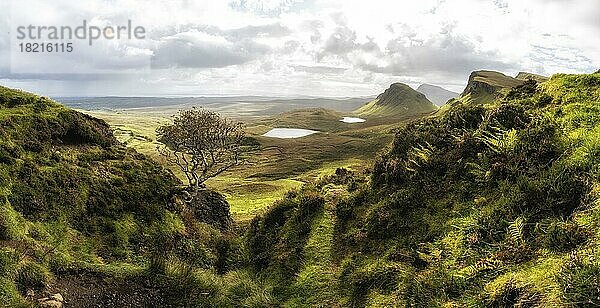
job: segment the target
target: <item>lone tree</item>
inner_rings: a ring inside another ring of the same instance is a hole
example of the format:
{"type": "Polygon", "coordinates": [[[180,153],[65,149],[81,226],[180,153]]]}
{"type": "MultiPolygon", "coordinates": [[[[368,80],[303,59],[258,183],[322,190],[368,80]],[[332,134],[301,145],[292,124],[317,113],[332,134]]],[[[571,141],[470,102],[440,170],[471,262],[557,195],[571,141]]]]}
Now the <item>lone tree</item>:
{"type": "Polygon", "coordinates": [[[204,187],[204,182],[208,179],[218,175],[232,167],[242,163],[242,155],[245,148],[243,144],[245,134],[241,123],[222,118],[217,113],[202,109],[194,108],[190,110],[180,110],[173,118],[173,123],[161,126],[157,130],[158,140],[164,145],[158,146],[158,151],[170,163],[176,164],[186,176],[190,188],[196,189],[204,187]]]}

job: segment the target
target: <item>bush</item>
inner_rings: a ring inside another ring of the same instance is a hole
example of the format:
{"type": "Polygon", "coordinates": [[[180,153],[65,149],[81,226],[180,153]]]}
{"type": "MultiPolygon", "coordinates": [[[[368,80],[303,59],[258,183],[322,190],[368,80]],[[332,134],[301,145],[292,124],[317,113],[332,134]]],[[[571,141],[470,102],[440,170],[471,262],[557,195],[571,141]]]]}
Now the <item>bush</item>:
{"type": "Polygon", "coordinates": [[[397,288],[401,279],[401,275],[406,272],[406,267],[399,263],[390,262],[384,259],[368,260],[360,260],[356,255],[352,255],[343,261],[340,266],[340,274],[339,278],[341,290],[349,295],[351,303],[355,306],[363,306],[368,294],[373,291],[381,291],[385,293],[389,293],[397,288]]]}
{"type": "Polygon", "coordinates": [[[537,237],[541,247],[559,252],[566,252],[571,250],[584,243],[588,238],[590,234],[588,231],[578,225],[574,222],[570,221],[551,220],[549,221],[545,221],[537,225],[536,228],[538,233],[537,237]]]}
{"type": "Polygon", "coordinates": [[[19,290],[23,293],[30,289],[38,290],[44,288],[49,284],[51,277],[49,271],[43,266],[34,262],[30,261],[26,261],[20,265],[17,271],[15,282],[19,290]]]}
{"type": "Polygon", "coordinates": [[[593,261],[583,260],[579,257],[575,257],[564,265],[558,276],[558,281],[562,287],[564,299],[567,305],[580,307],[587,306],[600,306],[600,263],[593,261]]]}
{"type": "Polygon", "coordinates": [[[537,93],[537,90],[538,82],[532,79],[527,79],[523,84],[516,87],[510,90],[505,99],[509,100],[520,99],[524,99],[532,97],[533,95],[537,93]]]}
{"type": "Polygon", "coordinates": [[[553,101],[553,97],[545,93],[542,94],[540,94],[537,98],[537,105],[540,107],[544,107],[552,103],[553,101]]]}
{"type": "Polygon", "coordinates": [[[460,104],[452,105],[451,108],[443,117],[441,121],[443,126],[447,129],[474,129],[478,127],[483,120],[486,112],[486,108],[479,106],[471,106],[460,104]]]}
{"type": "Polygon", "coordinates": [[[509,280],[509,281],[501,285],[499,290],[495,290],[489,297],[486,301],[486,306],[489,307],[538,307],[540,301],[541,295],[537,292],[530,289],[525,286],[518,286],[516,282],[509,280]]]}
{"type": "Polygon", "coordinates": [[[518,129],[523,129],[529,124],[531,120],[527,114],[524,107],[516,104],[503,103],[498,107],[493,109],[487,113],[486,118],[483,124],[483,129],[500,128],[505,130],[518,129]]]}
{"type": "Polygon", "coordinates": [[[436,307],[449,300],[457,298],[464,294],[467,289],[464,279],[453,275],[440,265],[440,266],[415,274],[415,279],[407,279],[406,293],[405,297],[409,307],[436,307]]]}
{"type": "Polygon", "coordinates": [[[4,248],[0,248],[0,277],[4,277],[11,278],[15,275],[15,268],[19,261],[19,256],[17,252],[9,248],[2,247],[4,248]]]}
{"type": "Polygon", "coordinates": [[[29,93],[23,91],[11,89],[4,87],[0,86],[0,106],[8,108],[12,108],[28,104],[33,104],[41,101],[45,101],[45,99],[29,93]]]}
{"type": "Polygon", "coordinates": [[[74,144],[72,145],[86,144],[99,145],[103,147],[107,147],[116,143],[116,140],[112,133],[111,129],[105,121],[71,110],[65,110],[59,113],[59,117],[60,121],[56,124],[61,128],[55,132],[52,138],[65,144],[74,144]]]}

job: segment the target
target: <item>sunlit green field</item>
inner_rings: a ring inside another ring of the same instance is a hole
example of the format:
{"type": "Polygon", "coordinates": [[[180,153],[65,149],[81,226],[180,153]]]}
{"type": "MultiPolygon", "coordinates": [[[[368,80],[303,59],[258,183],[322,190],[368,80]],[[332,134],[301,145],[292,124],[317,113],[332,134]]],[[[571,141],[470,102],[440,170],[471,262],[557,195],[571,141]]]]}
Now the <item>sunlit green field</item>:
{"type": "MultiPolygon", "coordinates": [[[[293,111],[271,117],[253,118],[241,118],[245,125],[247,134],[259,141],[260,149],[252,153],[246,163],[208,181],[206,186],[224,194],[231,205],[231,212],[236,220],[248,220],[282,197],[286,192],[300,187],[305,183],[314,181],[325,175],[334,173],[337,168],[346,168],[357,171],[361,171],[369,167],[379,151],[386,147],[393,135],[393,131],[399,122],[374,119],[365,123],[351,124],[340,122],[343,113],[318,108],[293,111]],[[274,127],[306,128],[320,131],[316,134],[298,139],[279,139],[260,136],[274,127]]],[[[135,110],[117,111],[82,111],[91,115],[102,119],[109,123],[119,141],[162,163],[166,163],[156,150],[158,144],[155,131],[157,127],[170,121],[171,112],[140,112],[135,110]]],[[[168,167],[183,180],[183,174],[174,166],[168,167]]]]}

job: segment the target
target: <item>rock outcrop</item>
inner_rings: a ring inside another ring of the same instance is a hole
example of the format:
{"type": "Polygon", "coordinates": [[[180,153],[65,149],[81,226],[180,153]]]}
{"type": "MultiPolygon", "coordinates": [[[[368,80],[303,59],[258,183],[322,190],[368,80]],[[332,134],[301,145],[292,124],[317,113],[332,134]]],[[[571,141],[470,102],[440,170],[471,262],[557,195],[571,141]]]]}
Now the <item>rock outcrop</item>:
{"type": "Polygon", "coordinates": [[[549,79],[548,77],[532,73],[524,72],[519,72],[515,78],[521,80],[526,81],[531,79],[537,82],[544,82],[548,80],[549,79]]]}
{"type": "Polygon", "coordinates": [[[515,78],[510,77],[498,72],[492,71],[476,71],[471,73],[466,87],[461,96],[469,94],[491,94],[496,92],[501,89],[506,88],[512,88],[523,84],[523,81],[515,78]]]}
{"type": "Polygon", "coordinates": [[[195,190],[187,188],[180,193],[181,198],[177,201],[182,207],[182,211],[189,211],[193,216],[196,221],[205,223],[213,226],[221,230],[226,230],[230,228],[233,222],[230,212],[230,205],[222,194],[208,189],[197,189],[195,190]]]}
{"type": "Polygon", "coordinates": [[[62,308],[63,306],[64,300],[63,296],[59,293],[57,293],[38,300],[39,304],[40,307],[49,308],[62,308]]]}
{"type": "Polygon", "coordinates": [[[460,98],[467,98],[474,103],[484,103],[494,99],[498,92],[505,89],[510,89],[522,85],[525,81],[514,78],[495,71],[487,71],[484,70],[472,72],[469,78],[468,83],[463,92],[461,93],[460,98]]]}

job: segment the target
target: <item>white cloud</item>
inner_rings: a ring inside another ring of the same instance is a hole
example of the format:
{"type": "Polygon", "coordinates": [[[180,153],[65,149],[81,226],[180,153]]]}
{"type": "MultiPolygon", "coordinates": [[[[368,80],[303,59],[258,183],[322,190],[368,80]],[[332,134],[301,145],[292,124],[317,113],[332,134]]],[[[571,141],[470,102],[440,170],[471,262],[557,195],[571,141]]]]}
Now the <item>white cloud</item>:
{"type": "Polygon", "coordinates": [[[50,2],[38,0],[19,0],[22,11],[13,14],[13,18],[35,17],[46,22],[67,23],[87,18],[101,24],[131,21],[146,27],[148,31],[147,40],[126,42],[98,42],[97,48],[78,56],[72,55],[54,63],[40,63],[48,72],[73,60],[73,67],[84,69],[104,64],[114,72],[126,72],[115,83],[113,75],[101,75],[85,78],[71,78],[67,75],[16,75],[8,73],[7,52],[10,42],[6,28],[15,24],[14,20],[9,24],[0,19],[0,59],[0,76],[5,84],[25,86],[31,90],[69,95],[245,94],[350,96],[375,94],[396,80],[414,85],[423,82],[439,84],[460,91],[472,69],[496,69],[512,75],[521,70],[545,74],[561,72],[590,72],[600,68],[600,9],[596,0],[425,0],[421,1],[349,0],[264,0],[200,1],[92,0],[88,1],[60,0],[50,2]],[[152,57],[152,70],[147,71],[147,63],[140,59],[152,57]]]}

